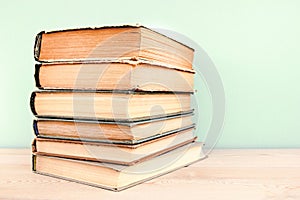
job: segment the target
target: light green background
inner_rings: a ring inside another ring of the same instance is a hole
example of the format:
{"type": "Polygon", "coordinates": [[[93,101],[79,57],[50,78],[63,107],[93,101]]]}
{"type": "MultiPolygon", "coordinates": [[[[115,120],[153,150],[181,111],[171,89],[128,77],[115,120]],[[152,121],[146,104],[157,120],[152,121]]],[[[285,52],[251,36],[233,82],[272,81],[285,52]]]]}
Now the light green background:
{"type": "MultiPolygon", "coordinates": [[[[102,1],[60,1],[56,0],[40,1],[23,1],[2,1],[0,8],[1,35],[0,39],[1,49],[0,55],[1,71],[1,132],[0,147],[29,147],[33,136],[31,126],[33,117],[29,108],[30,91],[34,90],[33,73],[34,66],[33,51],[33,46],[35,34],[42,30],[50,30],[94,26],[135,23],[168,29],[184,34],[202,46],[213,60],[217,67],[224,84],[226,96],[226,118],[222,137],[217,147],[245,148],[250,147],[300,147],[300,88],[300,27],[299,23],[300,15],[300,1],[296,0],[250,0],[246,1],[234,0],[220,1],[211,0],[179,1],[171,0],[143,1],[139,0],[133,1],[112,0],[102,1]]],[[[204,104],[202,114],[210,115],[210,111],[207,93],[204,88],[203,96],[199,98],[199,102],[204,104]]],[[[206,132],[208,120],[204,120],[201,132],[206,132]]]]}

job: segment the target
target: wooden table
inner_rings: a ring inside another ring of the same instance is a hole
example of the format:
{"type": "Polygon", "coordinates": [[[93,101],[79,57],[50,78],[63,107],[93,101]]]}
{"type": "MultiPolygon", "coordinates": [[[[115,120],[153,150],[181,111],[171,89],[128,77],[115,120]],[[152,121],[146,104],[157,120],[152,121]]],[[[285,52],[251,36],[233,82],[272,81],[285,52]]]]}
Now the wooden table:
{"type": "Polygon", "coordinates": [[[300,200],[300,149],[264,150],[215,150],[208,159],[159,178],[155,179],[121,192],[114,192],[53,178],[35,174],[31,172],[31,158],[29,149],[0,149],[0,200],[41,200],[56,199],[54,200],[77,199],[124,199],[195,199],[212,200],[217,199],[224,200],[245,199],[258,200],[264,199],[281,200],[300,200]]]}

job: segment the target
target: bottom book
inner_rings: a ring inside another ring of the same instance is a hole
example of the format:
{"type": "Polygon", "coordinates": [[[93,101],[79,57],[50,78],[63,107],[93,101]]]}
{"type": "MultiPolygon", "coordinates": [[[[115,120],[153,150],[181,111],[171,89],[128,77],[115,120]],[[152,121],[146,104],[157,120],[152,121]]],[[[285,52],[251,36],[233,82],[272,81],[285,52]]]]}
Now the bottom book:
{"type": "Polygon", "coordinates": [[[63,158],[39,155],[33,155],[33,171],[40,174],[56,177],[85,184],[115,191],[120,191],[133,186],[184,167],[206,158],[202,151],[202,143],[196,142],[191,143],[151,159],[131,166],[128,166],[90,161],[86,161],[63,158]]]}

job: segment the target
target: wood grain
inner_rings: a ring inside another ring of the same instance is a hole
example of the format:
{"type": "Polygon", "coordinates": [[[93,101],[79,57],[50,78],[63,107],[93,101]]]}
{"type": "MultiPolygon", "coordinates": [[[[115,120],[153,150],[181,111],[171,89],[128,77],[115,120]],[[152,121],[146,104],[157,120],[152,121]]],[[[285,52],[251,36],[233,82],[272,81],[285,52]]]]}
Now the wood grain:
{"type": "Polygon", "coordinates": [[[114,192],[62,180],[35,174],[31,172],[31,158],[29,149],[0,149],[0,200],[26,200],[75,199],[159,199],[197,199],[221,200],[246,199],[256,200],[260,199],[273,200],[285,200],[300,199],[300,149],[247,150],[215,150],[208,159],[159,178],[149,181],[145,183],[121,192],[114,192]]]}

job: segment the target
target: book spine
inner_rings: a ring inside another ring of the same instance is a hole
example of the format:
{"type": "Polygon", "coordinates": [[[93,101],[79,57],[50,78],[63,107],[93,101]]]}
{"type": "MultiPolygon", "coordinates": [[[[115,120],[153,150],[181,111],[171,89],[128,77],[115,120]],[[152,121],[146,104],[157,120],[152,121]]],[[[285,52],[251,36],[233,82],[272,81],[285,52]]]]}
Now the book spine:
{"type": "Polygon", "coordinates": [[[36,171],[36,155],[33,154],[32,157],[32,171],[36,171]]]}
{"type": "Polygon", "coordinates": [[[34,57],[36,61],[39,61],[40,53],[41,44],[42,40],[42,36],[45,32],[43,31],[41,32],[36,35],[34,47],[34,57]]]}
{"type": "Polygon", "coordinates": [[[30,99],[30,107],[32,112],[36,117],[37,113],[35,109],[35,99],[36,93],[34,92],[32,92],[30,99]]]}
{"type": "Polygon", "coordinates": [[[33,120],[33,126],[34,134],[37,136],[39,136],[38,126],[37,125],[38,121],[37,120],[33,120]]]}
{"type": "Polygon", "coordinates": [[[36,85],[37,88],[42,89],[43,89],[43,88],[40,83],[39,75],[40,73],[40,69],[42,65],[40,64],[36,64],[35,67],[35,72],[34,76],[36,85]]]}
{"type": "Polygon", "coordinates": [[[35,138],[32,142],[32,146],[31,144],[32,149],[32,153],[36,153],[37,151],[36,144],[36,140],[35,138]]]}

